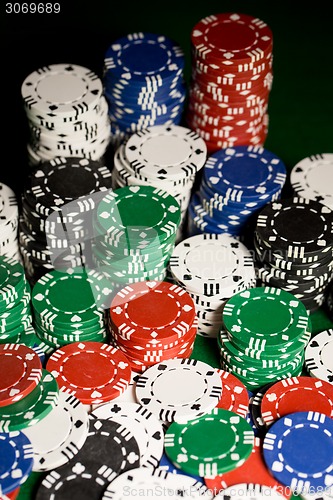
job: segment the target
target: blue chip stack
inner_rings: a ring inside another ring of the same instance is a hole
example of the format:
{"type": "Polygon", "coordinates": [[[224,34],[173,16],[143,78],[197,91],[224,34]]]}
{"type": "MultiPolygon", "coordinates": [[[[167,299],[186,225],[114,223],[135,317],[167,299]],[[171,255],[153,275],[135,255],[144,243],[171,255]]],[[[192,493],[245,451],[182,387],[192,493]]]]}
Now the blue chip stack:
{"type": "Polygon", "coordinates": [[[227,233],[234,236],[243,236],[247,228],[254,220],[258,210],[269,202],[279,198],[286,179],[286,168],[283,162],[274,154],[258,146],[238,146],[233,148],[227,148],[218,151],[208,158],[203,170],[203,176],[199,190],[193,194],[188,211],[188,231],[189,235],[204,233],[227,233]]]}
{"type": "Polygon", "coordinates": [[[180,124],[186,93],[183,77],[184,61],[184,56],[181,48],[170,39],[162,35],[146,33],[135,33],[119,39],[110,46],[105,54],[104,67],[104,81],[105,95],[109,104],[109,112],[113,142],[117,144],[126,137],[137,131],[154,125],[171,124],[180,124]]]}

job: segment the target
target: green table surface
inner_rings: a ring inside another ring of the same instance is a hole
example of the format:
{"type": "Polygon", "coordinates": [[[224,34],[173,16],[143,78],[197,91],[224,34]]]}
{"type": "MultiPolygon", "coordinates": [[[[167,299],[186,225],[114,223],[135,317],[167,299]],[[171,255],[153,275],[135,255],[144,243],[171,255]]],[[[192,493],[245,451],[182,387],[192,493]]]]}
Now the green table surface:
{"type": "MultiPolygon", "coordinates": [[[[81,1],[60,0],[61,15],[6,15],[2,6],[2,97],[1,118],[4,128],[1,145],[2,168],[0,180],[8,184],[19,194],[29,171],[25,151],[26,123],[20,100],[20,86],[24,78],[32,71],[43,65],[64,62],[80,64],[90,68],[101,76],[104,52],[115,39],[128,33],[142,31],[164,34],[173,38],[182,46],[186,56],[185,76],[188,82],[191,68],[190,49],[190,35],[192,27],[203,17],[220,12],[242,12],[261,18],[272,28],[274,40],[273,61],[274,81],[269,103],[269,133],[265,146],[283,159],[289,170],[302,158],[316,153],[333,152],[333,110],[332,17],[327,2],[312,2],[306,5],[297,1],[214,0],[144,1],[117,2],[110,0],[81,1]]],[[[218,355],[215,342],[197,337],[193,357],[218,367],[218,355]]],[[[34,472],[22,487],[18,499],[23,500],[33,499],[36,485],[41,476],[34,472]]],[[[314,333],[333,327],[324,309],[311,316],[314,333]]]]}

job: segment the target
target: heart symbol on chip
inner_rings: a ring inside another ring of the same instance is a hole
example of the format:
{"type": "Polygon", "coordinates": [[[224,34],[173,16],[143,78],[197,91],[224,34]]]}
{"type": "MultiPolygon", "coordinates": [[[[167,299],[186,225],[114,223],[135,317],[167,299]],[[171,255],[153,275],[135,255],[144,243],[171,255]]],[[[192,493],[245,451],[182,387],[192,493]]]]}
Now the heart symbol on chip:
{"type": "Polygon", "coordinates": [[[129,189],[131,192],[136,193],[140,191],[140,187],[138,186],[131,186],[129,189]]]}

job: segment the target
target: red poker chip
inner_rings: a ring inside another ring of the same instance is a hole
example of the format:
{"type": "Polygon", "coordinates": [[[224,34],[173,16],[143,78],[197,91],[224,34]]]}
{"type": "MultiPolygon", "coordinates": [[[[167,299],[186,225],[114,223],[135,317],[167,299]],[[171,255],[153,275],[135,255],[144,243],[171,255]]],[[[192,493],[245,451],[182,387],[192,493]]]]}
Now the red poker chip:
{"type": "MultiPolygon", "coordinates": [[[[146,370],[152,366],[156,364],[156,362],[147,363],[143,363],[142,361],[128,357],[129,366],[130,366],[132,371],[138,373],[142,373],[146,370]]],[[[176,356],[172,356],[171,358],[165,358],[165,360],[168,359],[172,359],[176,357],[181,359],[190,358],[191,355],[193,351],[193,346],[192,348],[190,347],[183,353],[176,356]]]]}
{"type": "Polygon", "coordinates": [[[211,89],[217,93],[221,93],[223,95],[236,95],[241,92],[246,91],[259,92],[267,87],[267,83],[269,80],[271,73],[265,73],[259,76],[253,77],[251,79],[247,79],[239,81],[235,79],[230,75],[223,78],[221,83],[216,82],[208,76],[203,77],[194,71],[192,74],[192,78],[200,87],[203,91],[211,89]]]}
{"type": "Polygon", "coordinates": [[[129,340],[133,343],[137,342],[141,345],[157,338],[161,341],[166,338],[169,342],[184,336],[191,328],[195,319],[195,306],[192,299],[184,289],[176,285],[165,282],[158,282],[146,281],[129,285],[118,292],[111,303],[110,312],[110,320],[119,336],[129,340]]]}
{"type": "Polygon", "coordinates": [[[221,369],[217,369],[219,374],[222,382],[222,394],[220,399],[216,407],[235,412],[236,413],[245,419],[249,411],[249,396],[247,390],[245,386],[236,376],[229,372],[225,371],[221,369]]]}
{"type": "Polygon", "coordinates": [[[154,364],[162,362],[166,360],[185,355],[191,350],[193,350],[194,344],[194,338],[191,342],[186,343],[182,346],[178,346],[174,349],[164,351],[159,354],[153,354],[153,352],[148,351],[142,354],[133,353],[126,350],[123,351],[126,357],[132,361],[138,361],[144,364],[154,364]]]}
{"type": "Polygon", "coordinates": [[[0,347],[0,406],[4,406],[12,404],[20,400],[32,392],[39,383],[42,375],[42,366],[38,354],[32,349],[22,344],[2,344],[0,347]]]}
{"type": "MultiPolygon", "coordinates": [[[[206,88],[203,89],[196,83],[191,86],[190,93],[190,98],[195,100],[200,103],[204,102],[209,104],[214,107],[224,108],[232,104],[234,108],[244,107],[246,101],[248,103],[248,97],[244,92],[242,96],[240,93],[227,93],[219,95],[215,94],[211,94],[207,95],[206,88]]],[[[266,88],[259,92],[255,93],[251,91],[250,96],[251,98],[250,102],[252,103],[255,98],[258,98],[259,102],[262,106],[266,105],[269,92],[266,88]]]]}
{"type": "Polygon", "coordinates": [[[223,64],[214,62],[211,63],[201,58],[196,51],[192,49],[192,55],[193,65],[200,70],[203,74],[211,74],[214,76],[223,75],[229,72],[235,73],[241,76],[246,75],[251,76],[267,70],[272,64],[272,50],[267,52],[262,59],[256,62],[250,60],[243,62],[234,63],[230,61],[223,64]]]}
{"type": "MultiPolygon", "coordinates": [[[[226,125],[226,120],[222,117],[215,118],[207,116],[203,117],[188,110],[186,114],[186,121],[202,129],[212,130],[221,128],[226,125]]],[[[242,133],[246,132],[249,127],[254,127],[261,126],[263,118],[262,117],[258,117],[250,121],[240,119],[232,121],[232,130],[242,133]]]]}
{"type": "Polygon", "coordinates": [[[193,116],[187,114],[186,119],[187,123],[191,125],[191,128],[198,129],[202,131],[207,132],[213,138],[228,138],[231,136],[235,135],[236,137],[240,137],[249,133],[254,134],[260,133],[265,125],[262,118],[255,124],[250,121],[244,119],[242,120],[240,119],[236,122],[230,122],[230,124],[227,122],[223,122],[217,125],[211,124],[198,119],[193,116]]]}
{"type": "Polygon", "coordinates": [[[298,376],[282,380],[274,384],[264,395],[261,404],[262,417],[266,425],[270,425],[276,420],[290,413],[299,412],[308,412],[310,411],[322,413],[333,419],[333,385],[327,382],[314,377],[298,376]]]}
{"type": "Polygon", "coordinates": [[[201,20],[195,25],[192,31],[191,36],[192,45],[197,54],[206,61],[215,62],[222,65],[230,63],[235,64],[248,61],[260,61],[272,49],[272,33],[269,27],[262,21],[249,15],[232,13],[220,13],[222,14],[212,15],[201,20]]]}
{"type": "Polygon", "coordinates": [[[127,388],[131,378],[131,370],[127,359],[121,351],[109,345],[96,342],[76,342],[65,346],[59,349],[52,354],[47,363],[46,369],[51,372],[57,380],[60,390],[62,390],[76,396],[83,404],[96,404],[112,400],[124,392],[127,388]]]}
{"type": "Polygon", "coordinates": [[[285,487],[274,478],[269,471],[265,463],[262,455],[260,438],[255,437],[253,450],[250,456],[242,465],[231,471],[213,478],[205,478],[205,483],[208,488],[214,492],[214,495],[227,488],[242,483],[255,483],[263,486],[267,486],[276,489],[288,499],[291,497],[291,489],[286,487],[285,487]]]}
{"type": "Polygon", "coordinates": [[[19,487],[14,490],[10,492],[3,496],[0,496],[0,500],[15,500],[17,497],[20,491],[20,487],[19,487]]]}

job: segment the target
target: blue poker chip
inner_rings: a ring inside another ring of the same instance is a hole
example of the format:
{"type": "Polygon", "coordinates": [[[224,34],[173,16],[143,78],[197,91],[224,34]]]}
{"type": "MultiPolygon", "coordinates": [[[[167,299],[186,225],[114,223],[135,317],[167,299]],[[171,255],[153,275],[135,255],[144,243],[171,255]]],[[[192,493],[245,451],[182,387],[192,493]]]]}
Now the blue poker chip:
{"type": "Polygon", "coordinates": [[[263,453],[264,459],[272,475],[281,483],[291,488],[293,492],[302,495],[323,491],[332,484],[333,476],[333,420],[322,413],[314,412],[299,412],[289,414],[275,422],[270,428],[265,437],[263,445],[263,453]]]}
{"type": "Polygon", "coordinates": [[[180,474],[188,476],[194,479],[200,483],[205,484],[203,478],[198,476],[194,476],[187,473],[184,470],[176,468],[173,464],[168,458],[164,452],[163,454],[158,467],[170,473],[175,474],[180,474]]]}
{"type": "Polygon", "coordinates": [[[241,231],[241,225],[233,226],[226,223],[221,223],[217,222],[213,219],[207,216],[199,215],[191,201],[188,207],[188,231],[189,235],[201,234],[204,233],[215,234],[219,234],[226,233],[234,236],[238,236],[241,231]]]}
{"type": "Polygon", "coordinates": [[[183,72],[184,66],[184,56],[180,47],[170,39],[162,35],[147,33],[135,33],[119,39],[114,42],[108,49],[105,55],[105,64],[106,74],[109,72],[118,77],[137,82],[144,81],[154,81],[156,76],[160,76],[163,80],[168,79],[172,79],[183,72]]]}
{"type": "Polygon", "coordinates": [[[203,176],[208,186],[216,192],[231,200],[241,202],[252,200],[263,200],[270,201],[272,195],[276,192],[281,191],[286,179],[286,168],[281,159],[271,152],[261,147],[255,146],[237,146],[220,150],[215,153],[208,159],[204,168],[203,176]]]}
{"type": "Polygon", "coordinates": [[[29,439],[25,436],[24,432],[16,431],[15,432],[5,433],[0,433],[0,495],[4,495],[14,490],[24,483],[32,470],[33,464],[33,449],[29,439]]]}

